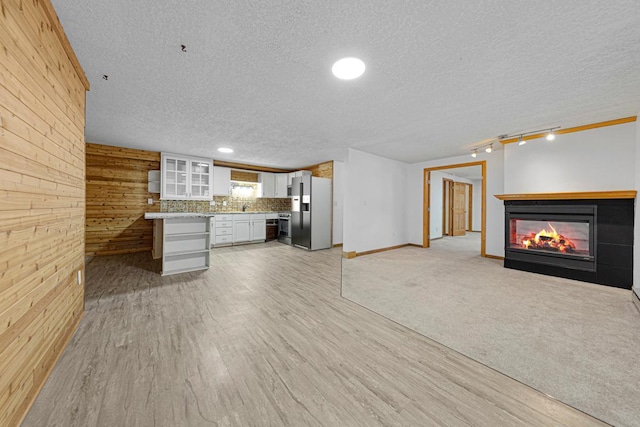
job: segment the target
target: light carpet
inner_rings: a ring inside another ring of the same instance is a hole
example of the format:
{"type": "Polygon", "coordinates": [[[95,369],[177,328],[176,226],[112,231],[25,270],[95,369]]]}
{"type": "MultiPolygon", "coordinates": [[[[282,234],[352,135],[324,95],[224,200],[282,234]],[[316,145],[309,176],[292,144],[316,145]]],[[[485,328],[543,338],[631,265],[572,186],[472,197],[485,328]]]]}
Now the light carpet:
{"type": "Polygon", "coordinates": [[[479,233],[433,241],[430,249],[411,247],[343,260],[343,296],[520,381],[613,425],[626,426],[640,426],[640,313],[633,302],[631,291],[503,268],[502,261],[483,258],[479,255],[479,233]]]}

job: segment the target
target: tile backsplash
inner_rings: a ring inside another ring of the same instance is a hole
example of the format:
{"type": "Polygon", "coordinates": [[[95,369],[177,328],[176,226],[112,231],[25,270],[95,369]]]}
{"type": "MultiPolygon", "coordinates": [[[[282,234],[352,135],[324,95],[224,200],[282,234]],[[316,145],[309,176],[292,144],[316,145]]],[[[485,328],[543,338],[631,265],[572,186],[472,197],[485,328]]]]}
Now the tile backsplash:
{"type": "Polygon", "coordinates": [[[247,198],[220,196],[214,196],[215,206],[210,206],[209,201],[175,201],[167,200],[161,201],[161,212],[241,212],[243,206],[248,205],[246,212],[267,211],[279,212],[291,210],[291,199],[287,198],[247,198]],[[222,205],[226,200],[226,206],[222,205]]]}

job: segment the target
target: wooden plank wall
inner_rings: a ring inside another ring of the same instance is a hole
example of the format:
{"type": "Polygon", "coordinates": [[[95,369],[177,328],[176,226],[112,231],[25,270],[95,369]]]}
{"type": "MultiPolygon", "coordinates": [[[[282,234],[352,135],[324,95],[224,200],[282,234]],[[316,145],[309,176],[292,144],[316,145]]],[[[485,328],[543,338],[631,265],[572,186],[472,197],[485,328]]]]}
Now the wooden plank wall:
{"type": "Polygon", "coordinates": [[[148,170],[160,170],[160,153],[140,150],[87,143],[86,148],[86,196],[87,200],[86,219],[86,255],[104,255],[151,251],[153,240],[153,222],[144,219],[144,212],[160,212],[159,193],[148,193],[148,170]],[[146,203],[150,197],[154,200],[153,206],[146,203]]]}
{"type": "Polygon", "coordinates": [[[259,177],[258,173],[245,171],[233,170],[232,168],[231,173],[231,181],[251,182],[255,183],[259,182],[259,177]]]}
{"type": "Polygon", "coordinates": [[[77,283],[78,270],[84,276],[85,161],[84,142],[86,79],[61,28],[49,0],[1,0],[0,8],[0,426],[18,426],[74,331],[83,313],[84,287],[77,283]]]}
{"type": "Polygon", "coordinates": [[[302,168],[304,170],[308,170],[312,172],[312,176],[317,177],[333,179],[333,161],[328,161],[323,163],[315,165],[302,168]]]}

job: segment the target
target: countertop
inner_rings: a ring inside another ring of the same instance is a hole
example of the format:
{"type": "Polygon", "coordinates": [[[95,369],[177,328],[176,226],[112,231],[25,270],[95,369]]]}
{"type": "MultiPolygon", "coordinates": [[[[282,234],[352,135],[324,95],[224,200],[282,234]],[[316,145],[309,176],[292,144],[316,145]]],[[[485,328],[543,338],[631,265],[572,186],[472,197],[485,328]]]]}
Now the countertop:
{"type": "Polygon", "coordinates": [[[155,219],[179,218],[200,217],[212,217],[218,215],[225,215],[248,214],[277,214],[281,212],[265,211],[252,211],[244,212],[240,211],[236,212],[232,211],[233,212],[201,212],[203,213],[195,212],[176,213],[168,212],[146,212],[144,218],[148,220],[155,219]]]}

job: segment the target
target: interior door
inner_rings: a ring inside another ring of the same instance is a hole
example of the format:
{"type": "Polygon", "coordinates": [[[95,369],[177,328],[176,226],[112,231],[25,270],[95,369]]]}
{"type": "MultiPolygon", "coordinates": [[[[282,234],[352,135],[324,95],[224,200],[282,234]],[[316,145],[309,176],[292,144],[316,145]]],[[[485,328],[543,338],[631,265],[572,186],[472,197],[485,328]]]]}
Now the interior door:
{"type": "Polygon", "coordinates": [[[453,184],[452,209],[451,213],[452,229],[452,236],[461,236],[466,234],[466,187],[464,183],[454,182],[453,184]]]}

